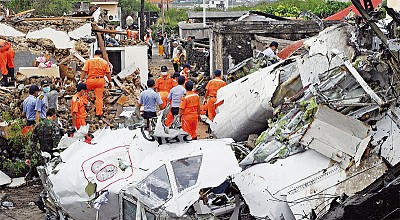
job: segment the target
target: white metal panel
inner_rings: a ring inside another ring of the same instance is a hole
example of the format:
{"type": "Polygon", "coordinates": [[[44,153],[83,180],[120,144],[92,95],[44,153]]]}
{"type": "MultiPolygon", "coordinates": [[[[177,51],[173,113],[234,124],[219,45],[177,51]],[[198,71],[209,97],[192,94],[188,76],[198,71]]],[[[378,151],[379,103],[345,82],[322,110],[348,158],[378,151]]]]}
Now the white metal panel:
{"type": "Polygon", "coordinates": [[[145,85],[148,79],[148,63],[147,46],[128,46],[130,47],[125,47],[125,67],[130,67],[133,63],[138,69],[139,67],[140,71],[141,83],[145,85]]]}

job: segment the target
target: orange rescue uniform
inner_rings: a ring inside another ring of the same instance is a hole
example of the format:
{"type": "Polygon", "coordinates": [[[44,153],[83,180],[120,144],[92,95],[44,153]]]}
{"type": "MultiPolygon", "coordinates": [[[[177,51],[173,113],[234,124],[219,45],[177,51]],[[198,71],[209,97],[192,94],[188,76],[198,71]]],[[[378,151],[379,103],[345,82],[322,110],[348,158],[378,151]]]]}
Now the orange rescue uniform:
{"type": "Polygon", "coordinates": [[[161,104],[161,108],[163,109],[167,106],[168,102],[168,95],[169,93],[164,91],[162,92],[158,92],[160,96],[163,103],[161,104]]]}
{"type": "Polygon", "coordinates": [[[192,91],[187,91],[186,95],[182,100],[180,104],[180,109],[182,109],[182,115],[181,119],[182,125],[182,129],[188,133],[193,139],[197,137],[196,130],[198,121],[200,106],[200,100],[199,95],[192,91]]]}
{"type": "Polygon", "coordinates": [[[100,117],[103,113],[103,96],[105,81],[104,77],[106,73],[108,73],[111,71],[109,65],[106,60],[103,59],[99,57],[96,57],[91,59],[87,60],[82,70],[87,72],[88,77],[85,83],[86,83],[88,91],[89,90],[94,90],[94,91],[96,98],[95,102],[96,110],[96,115],[100,117]]]}
{"type": "Polygon", "coordinates": [[[160,76],[156,81],[156,91],[159,92],[165,92],[169,93],[170,91],[173,87],[174,83],[173,84],[173,80],[167,73],[167,75],[164,79],[164,76],[160,76]]]}
{"type": "Polygon", "coordinates": [[[7,65],[7,56],[6,51],[10,49],[11,48],[11,44],[10,43],[5,41],[6,40],[0,40],[0,68],[2,75],[6,75],[8,74],[7,65]]]}
{"type": "Polygon", "coordinates": [[[7,66],[8,68],[12,68],[16,67],[14,65],[14,60],[15,52],[11,46],[6,52],[7,60],[7,66]]]}
{"type": "Polygon", "coordinates": [[[208,116],[211,121],[213,121],[213,120],[216,115],[216,109],[220,104],[221,103],[216,103],[217,101],[217,91],[224,86],[226,86],[226,82],[225,82],[219,77],[215,77],[215,78],[208,82],[208,84],[206,86],[206,92],[205,96],[207,97],[208,96],[207,102],[202,108],[203,111],[207,110],[208,112],[208,116]]]}
{"type": "Polygon", "coordinates": [[[87,125],[85,120],[87,116],[88,115],[86,111],[85,106],[87,104],[87,100],[83,97],[80,97],[75,94],[72,98],[71,105],[71,110],[72,114],[75,113],[76,113],[76,128],[79,130],[81,126],[87,125]]]}

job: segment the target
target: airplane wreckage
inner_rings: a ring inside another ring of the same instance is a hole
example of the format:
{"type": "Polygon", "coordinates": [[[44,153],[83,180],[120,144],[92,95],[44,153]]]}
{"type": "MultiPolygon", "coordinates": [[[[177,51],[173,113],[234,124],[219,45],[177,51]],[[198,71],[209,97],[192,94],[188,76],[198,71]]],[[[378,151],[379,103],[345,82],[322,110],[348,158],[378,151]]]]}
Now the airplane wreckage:
{"type": "Polygon", "coordinates": [[[64,137],[59,146],[63,151],[44,166],[38,168],[44,187],[42,196],[48,219],[286,219],[360,219],[361,211],[349,213],[357,205],[364,207],[362,202],[370,202],[379,213],[361,219],[382,219],[396,211],[396,207],[388,208],[386,200],[391,196],[398,202],[398,187],[400,150],[396,145],[400,140],[400,111],[398,100],[400,76],[399,59],[400,44],[395,39],[400,16],[389,9],[391,18],[377,22],[385,25],[379,27],[368,17],[363,16],[370,23],[340,24],[325,29],[317,36],[303,42],[308,52],[300,56],[291,57],[236,80],[218,91],[217,100],[223,101],[213,122],[209,122],[214,136],[220,139],[191,140],[187,134],[178,128],[174,129],[163,127],[163,115],[159,116],[153,135],[135,124],[135,110],[124,110],[125,119],[118,130],[107,129],[96,131],[91,142],[85,141],[86,130],[82,129],[72,138],[64,137]],[[261,134],[256,141],[256,147],[250,152],[237,141],[245,141],[250,134],[261,134]],[[390,187],[397,187],[397,193],[390,194],[390,187]],[[379,193],[386,195],[376,203],[379,193]]]}

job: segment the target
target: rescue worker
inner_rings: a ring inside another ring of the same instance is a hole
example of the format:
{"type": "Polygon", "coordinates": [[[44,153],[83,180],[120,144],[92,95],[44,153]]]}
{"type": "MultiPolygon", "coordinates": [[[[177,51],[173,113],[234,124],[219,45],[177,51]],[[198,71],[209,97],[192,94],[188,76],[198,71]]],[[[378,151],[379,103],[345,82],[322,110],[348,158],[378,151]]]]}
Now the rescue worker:
{"type": "Polygon", "coordinates": [[[175,72],[178,72],[180,67],[186,60],[186,56],[185,51],[184,51],[182,46],[179,46],[174,49],[174,53],[172,54],[175,54],[173,58],[173,64],[175,72]]]}
{"type": "Polygon", "coordinates": [[[177,86],[178,84],[178,78],[180,75],[180,73],[179,72],[175,72],[172,76],[173,82],[173,87],[177,86]]]}
{"type": "Polygon", "coordinates": [[[38,124],[40,119],[45,119],[46,117],[46,113],[48,104],[47,95],[50,91],[50,85],[49,80],[45,79],[41,81],[41,91],[38,95],[38,96],[36,100],[35,111],[36,111],[36,115],[35,119],[37,125],[38,124]]]}
{"type": "Polygon", "coordinates": [[[180,75],[184,76],[185,78],[185,82],[187,82],[189,77],[189,74],[191,66],[188,64],[184,64],[183,69],[180,73],[180,75]]]}
{"type": "Polygon", "coordinates": [[[36,102],[36,98],[40,90],[38,86],[36,85],[31,85],[29,89],[29,96],[24,100],[23,105],[23,115],[26,117],[27,121],[26,125],[29,126],[35,125],[36,121],[35,123],[36,112],[35,110],[36,102]]]}
{"type": "Polygon", "coordinates": [[[93,58],[86,61],[85,65],[82,69],[82,74],[80,78],[81,83],[87,75],[87,79],[85,82],[88,90],[94,90],[95,95],[96,97],[95,101],[96,111],[96,117],[100,118],[103,114],[103,94],[104,90],[105,82],[104,76],[106,76],[109,82],[109,88],[111,88],[111,71],[110,66],[108,62],[102,58],[102,50],[96,50],[93,58]]]}
{"type": "Polygon", "coordinates": [[[164,37],[161,32],[159,33],[158,34],[158,40],[157,38],[158,44],[158,54],[159,56],[163,56],[164,54],[164,47],[163,45],[164,41],[164,37]]]}
{"type": "Polygon", "coordinates": [[[182,128],[185,131],[195,140],[197,139],[197,135],[196,132],[198,120],[200,113],[200,100],[199,95],[192,91],[193,89],[193,82],[189,81],[185,83],[186,94],[182,100],[180,104],[179,116],[180,115],[181,116],[182,128]]]}
{"type": "Polygon", "coordinates": [[[143,118],[147,120],[147,126],[149,129],[149,119],[157,116],[156,109],[157,105],[163,110],[162,105],[163,103],[160,96],[155,90],[155,83],[154,79],[148,79],[147,81],[147,85],[148,89],[140,93],[140,94],[137,107],[137,111],[140,111],[141,106],[144,106],[144,112],[142,116],[143,118]]]}
{"type": "Polygon", "coordinates": [[[84,83],[79,83],[77,86],[77,92],[72,98],[71,105],[72,125],[76,130],[79,130],[81,126],[87,125],[86,124],[86,119],[87,115],[88,115],[86,111],[87,99],[87,85],[84,83]]]}
{"type": "Polygon", "coordinates": [[[277,49],[279,45],[277,42],[273,41],[274,42],[271,42],[268,48],[267,48],[262,52],[264,56],[268,59],[272,61],[272,63],[276,63],[276,62],[281,59],[276,55],[277,53],[277,49]]]}
{"type": "Polygon", "coordinates": [[[178,85],[171,89],[171,90],[168,96],[168,102],[171,103],[171,114],[169,114],[167,115],[165,124],[166,126],[170,126],[173,121],[174,117],[179,114],[179,110],[180,104],[182,99],[186,93],[186,90],[184,86],[183,86],[185,82],[185,77],[183,76],[179,76],[177,82],[178,80],[178,85]]]}
{"type": "Polygon", "coordinates": [[[169,93],[170,91],[173,87],[173,80],[169,75],[167,71],[168,71],[168,68],[166,66],[162,66],[161,69],[161,76],[158,78],[157,78],[155,87],[157,92],[165,92],[169,93]]]}
{"type": "Polygon", "coordinates": [[[55,148],[57,147],[61,139],[62,135],[62,131],[60,127],[56,122],[57,117],[55,108],[49,108],[46,113],[46,118],[36,125],[33,130],[31,138],[29,142],[29,146],[27,154],[27,158],[31,158],[31,154],[33,150],[37,148],[38,142],[40,146],[40,151],[51,153],[53,153],[55,148]]]}
{"type": "Polygon", "coordinates": [[[13,81],[15,80],[14,61],[15,52],[11,46],[10,44],[10,48],[4,53],[6,53],[7,65],[8,76],[12,78],[10,79],[13,81]]]}
{"type": "Polygon", "coordinates": [[[7,57],[6,52],[11,46],[12,45],[8,42],[2,39],[0,39],[0,67],[1,73],[3,77],[2,84],[4,86],[8,86],[8,78],[7,61],[7,57]]]}
{"type": "Polygon", "coordinates": [[[224,86],[226,86],[226,82],[222,80],[221,75],[221,71],[219,70],[215,70],[214,72],[215,78],[209,81],[206,86],[206,91],[205,95],[206,103],[202,110],[206,110],[208,113],[208,117],[212,122],[216,114],[216,108],[221,104],[217,103],[216,104],[217,98],[217,91],[224,86]]]}

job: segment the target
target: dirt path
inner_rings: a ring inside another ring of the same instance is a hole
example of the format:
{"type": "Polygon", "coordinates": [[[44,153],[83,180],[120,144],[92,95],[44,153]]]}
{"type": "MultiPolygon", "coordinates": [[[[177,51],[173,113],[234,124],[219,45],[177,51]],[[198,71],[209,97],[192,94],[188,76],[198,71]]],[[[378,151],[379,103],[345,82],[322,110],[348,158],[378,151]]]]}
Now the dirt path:
{"type": "Polygon", "coordinates": [[[39,209],[37,207],[34,202],[39,195],[42,189],[42,185],[33,185],[31,186],[25,186],[17,188],[7,188],[0,190],[0,197],[3,197],[2,201],[9,201],[13,203],[13,207],[8,208],[0,207],[0,220],[35,220],[44,219],[44,213],[39,209]]]}

